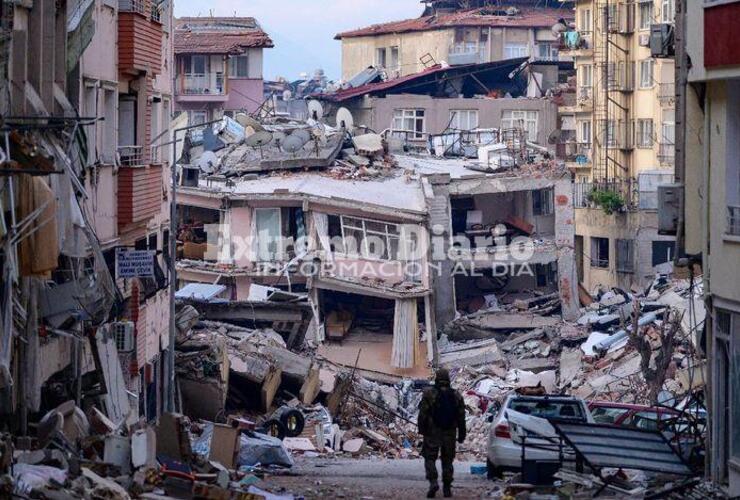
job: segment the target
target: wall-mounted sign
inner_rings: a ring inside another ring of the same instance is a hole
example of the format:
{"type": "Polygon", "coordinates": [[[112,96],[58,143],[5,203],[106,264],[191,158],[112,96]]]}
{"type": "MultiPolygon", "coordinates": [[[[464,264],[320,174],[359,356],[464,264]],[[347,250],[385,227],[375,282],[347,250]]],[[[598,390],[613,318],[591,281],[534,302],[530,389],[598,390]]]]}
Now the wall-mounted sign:
{"type": "Polygon", "coordinates": [[[154,277],[154,258],[155,252],[148,250],[131,250],[119,247],[116,251],[116,264],[115,268],[116,274],[116,278],[131,278],[154,277]]]}

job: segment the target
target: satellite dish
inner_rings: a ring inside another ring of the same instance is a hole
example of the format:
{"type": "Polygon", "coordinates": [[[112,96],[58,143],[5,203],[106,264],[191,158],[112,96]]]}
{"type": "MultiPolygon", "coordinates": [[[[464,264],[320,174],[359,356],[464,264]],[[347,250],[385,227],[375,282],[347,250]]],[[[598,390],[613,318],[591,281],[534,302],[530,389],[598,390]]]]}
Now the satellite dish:
{"type": "Polygon", "coordinates": [[[320,121],[323,117],[323,106],[319,101],[315,100],[309,100],[307,104],[308,108],[308,117],[316,121],[320,121]]]}
{"type": "Polygon", "coordinates": [[[286,137],[287,137],[285,133],[281,131],[276,131],[278,132],[273,132],[273,141],[272,139],[273,144],[277,146],[278,148],[282,144],[286,137]]]}
{"type": "Polygon", "coordinates": [[[254,133],[248,137],[245,142],[247,146],[255,148],[259,148],[260,152],[261,158],[263,158],[263,154],[262,147],[266,145],[270,144],[273,139],[273,134],[269,132],[263,130],[254,133]]]}
{"type": "Polygon", "coordinates": [[[218,158],[214,152],[210,151],[204,151],[198,161],[198,165],[201,171],[206,174],[210,174],[214,172],[218,164],[218,158]]]}
{"type": "Polygon", "coordinates": [[[256,131],[261,131],[265,129],[260,122],[245,113],[237,113],[234,118],[239,124],[246,128],[251,127],[256,131]]]}
{"type": "Polygon", "coordinates": [[[301,140],[302,141],[302,145],[307,143],[307,142],[311,140],[312,136],[311,137],[311,132],[305,129],[297,129],[292,132],[290,137],[295,137],[301,140]]]}
{"type": "Polygon", "coordinates": [[[555,144],[559,143],[562,133],[561,129],[557,129],[555,130],[549,134],[548,139],[548,144],[555,144]]]}
{"type": "Polygon", "coordinates": [[[304,142],[301,137],[292,134],[284,139],[282,146],[283,151],[294,154],[298,151],[303,148],[307,141],[304,142]]]}
{"type": "Polygon", "coordinates": [[[346,107],[342,107],[338,109],[336,117],[336,126],[351,131],[354,127],[354,119],[352,114],[346,107]]]}

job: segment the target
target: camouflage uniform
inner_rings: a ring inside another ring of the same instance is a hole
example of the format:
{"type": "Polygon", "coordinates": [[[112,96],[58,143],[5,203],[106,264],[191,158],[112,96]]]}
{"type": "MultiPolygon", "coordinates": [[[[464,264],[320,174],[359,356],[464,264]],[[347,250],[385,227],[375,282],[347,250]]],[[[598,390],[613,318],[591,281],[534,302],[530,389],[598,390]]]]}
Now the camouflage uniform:
{"type": "Polygon", "coordinates": [[[439,388],[450,387],[449,372],[445,369],[439,369],[436,375],[435,386],[426,390],[421,401],[418,419],[419,430],[423,437],[422,455],[425,460],[426,477],[433,489],[437,487],[438,473],[436,467],[436,459],[441,455],[443,484],[448,489],[453,481],[453,462],[456,450],[456,440],[461,443],[465,440],[466,435],[465,414],[465,408],[463,399],[459,392],[455,391],[456,409],[456,424],[450,429],[442,429],[435,425],[433,416],[435,405],[439,392],[439,388]]]}

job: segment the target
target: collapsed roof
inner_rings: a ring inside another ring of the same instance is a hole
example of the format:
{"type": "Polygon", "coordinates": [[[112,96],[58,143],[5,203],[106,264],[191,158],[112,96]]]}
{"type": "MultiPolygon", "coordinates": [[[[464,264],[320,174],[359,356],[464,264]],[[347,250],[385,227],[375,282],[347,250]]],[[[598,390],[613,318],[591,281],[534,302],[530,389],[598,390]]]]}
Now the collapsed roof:
{"type": "Polygon", "coordinates": [[[437,13],[436,15],[425,15],[421,17],[372,25],[367,27],[340,33],[335,36],[337,40],[360,37],[426,31],[462,27],[484,27],[543,28],[549,29],[562,18],[573,18],[573,13],[566,8],[560,8],[525,6],[519,6],[510,8],[491,6],[461,11],[437,13]]]}
{"type": "Polygon", "coordinates": [[[175,20],[174,54],[239,54],[245,52],[249,48],[269,48],[274,47],[273,41],[253,17],[209,17],[205,18],[193,17],[183,17],[175,20]]]}

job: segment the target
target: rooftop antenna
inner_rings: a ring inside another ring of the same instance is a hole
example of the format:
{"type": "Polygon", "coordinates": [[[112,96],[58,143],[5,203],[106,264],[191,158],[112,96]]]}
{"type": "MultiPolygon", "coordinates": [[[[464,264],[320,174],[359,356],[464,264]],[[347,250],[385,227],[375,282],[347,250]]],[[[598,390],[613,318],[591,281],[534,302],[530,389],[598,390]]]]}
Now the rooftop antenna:
{"type": "Polygon", "coordinates": [[[258,131],[248,137],[245,142],[247,146],[259,149],[260,153],[261,159],[264,159],[263,150],[263,146],[268,145],[273,139],[272,133],[265,131],[258,131]]]}

